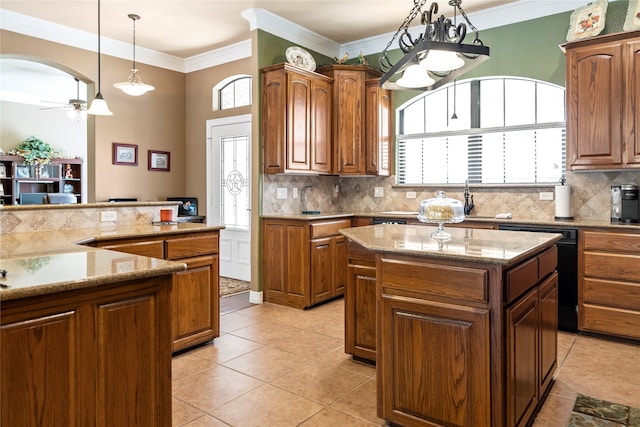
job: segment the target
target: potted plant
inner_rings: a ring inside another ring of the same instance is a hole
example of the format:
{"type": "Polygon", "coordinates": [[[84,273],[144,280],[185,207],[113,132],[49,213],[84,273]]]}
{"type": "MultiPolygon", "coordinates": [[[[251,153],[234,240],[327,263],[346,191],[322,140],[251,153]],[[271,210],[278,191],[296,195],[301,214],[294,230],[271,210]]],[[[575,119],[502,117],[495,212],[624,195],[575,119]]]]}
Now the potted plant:
{"type": "Polygon", "coordinates": [[[59,155],[58,150],[53,149],[50,144],[47,143],[35,136],[29,136],[16,147],[10,154],[18,155],[24,157],[24,164],[39,167],[49,163],[51,159],[59,155]]]}

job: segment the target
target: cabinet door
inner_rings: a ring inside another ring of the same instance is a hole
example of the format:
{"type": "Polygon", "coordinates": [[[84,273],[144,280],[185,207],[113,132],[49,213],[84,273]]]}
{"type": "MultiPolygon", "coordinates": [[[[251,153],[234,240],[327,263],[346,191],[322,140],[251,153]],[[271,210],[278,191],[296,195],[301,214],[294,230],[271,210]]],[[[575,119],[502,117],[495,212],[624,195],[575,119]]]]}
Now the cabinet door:
{"type": "Polygon", "coordinates": [[[377,346],[378,402],[379,416],[394,424],[418,426],[450,425],[461,426],[489,426],[491,422],[490,368],[489,348],[489,311],[448,304],[388,295],[381,296],[380,317],[377,346]]]}
{"type": "Polygon", "coordinates": [[[360,260],[352,260],[353,264],[348,266],[348,280],[345,292],[345,352],[352,355],[374,361],[376,360],[376,279],[375,260],[364,261],[360,260]]]}
{"type": "Polygon", "coordinates": [[[283,173],[285,168],[284,159],[284,149],[286,118],[285,116],[286,96],[286,89],[285,74],[283,70],[275,70],[263,73],[262,92],[262,131],[261,133],[263,149],[263,169],[265,174],[283,173]]]}
{"type": "Polygon", "coordinates": [[[336,236],[333,238],[334,242],[334,278],[333,291],[332,289],[333,296],[343,295],[346,287],[348,266],[347,249],[347,239],[343,236],[336,236]]]}
{"type": "Polygon", "coordinates": [[[0,356],[0,377],[2,378],[0,424],[4,426],[80,426],[84,424],[80,415],[84,405],[80,400],[78,385],[83,381],[91,382],[91,378],[82,378],[79,369],[83,347],[77,340],[79,334],[78,315],[75,310],[2,325],[1,329],[0,356]]]}
{"type": "Polygon", "coordinates": [[[518,426],[526,424],[538,403],[539,393],[538,375],[539,363],[539,333],[538,324],[539,314],[538,287],[530,291],[506,311],[507,335],[507,426],[518,426]]]}
{"type": "Polygon", "coordinates": [[[623,46],[621,42],[613,42],[608,44],[575,48],[567,51],[567,169],[596,169],[606,167],[613,168],[622,166],[621,146],[623,105],[625,98],[623,90],[623,46]]]}
{"type": "Polygon", "coordinates": [[[330,173],[332,165],[331,122],[331,84],[323,80],[311,80],[311,87],[310,131],[311,162],[310,170],[321,173],[330,173]]]}
{"type": "Polygon", "coordinates": [[[366,80],[366,93],[365,97],[366,111],[365,115],[366,125],[366,144],[365,148],[366,166],[366,174],[389,176],[390,172],[391,125],[391,113],[392,109],[391,100],[391,92],[380,88],[379,83],[379,79],[366,80]]]}
{"type": "Polygon", "coordinates": [[[336,147],[337,161],[336,173],[347,174],[365,174],[364,127],[364,73],[360,71],[339,70],[334,75],[334,92],[335,96],[334,109],[335,130],[334,137],[334,143],[336,147]]]}
{"type": "Polygon", "coordinates": [[[627,86],[625,92],[626,96],[629,97],[625,105],[626,110],[625,114],[624,137],[627,145],[627,164],[640,165],[640,40],[626,43],[627,55],[627,65],[625,77],[625,83],[627,86]]]}
{"type": "Polygon", "coordinates": [[[219,336],[219,292],[218,255],[212,255],[181,260],[187,264],[187,269],[181,272],[175,273],[172,294],[172,320],[173,352],[189,347],[194,344],[209,341],[219,336]]]}
{"type": "Polygon", "coordinates": [[[551,384],[557,365],[557,336],[558,318],[557,314],[558,296],[558,274],[554,272],[539,288],[540,326],[539,337],[540,353],[539,366],[539,383],[540,397],[551,384]]]}
{"type": "Polygon", "coordinates": [[[334,272],[335,244],[334,238],[327,238],[315,239],[311,241],[311,276],[310,278],[311,284],[310,288],[311,292],[311,303],[316,304],[332,297],[333,293],[334,272]]]}
{"type": "Polygon", "coordinates": [[[310,135],[311,83],[309,78],[293,73],[287,73],[287,115],[286,120],[287,124],[286,147],[287,156],[286,165],[286,169],[290,171],[309,171],[311,167],[310,135]]]}

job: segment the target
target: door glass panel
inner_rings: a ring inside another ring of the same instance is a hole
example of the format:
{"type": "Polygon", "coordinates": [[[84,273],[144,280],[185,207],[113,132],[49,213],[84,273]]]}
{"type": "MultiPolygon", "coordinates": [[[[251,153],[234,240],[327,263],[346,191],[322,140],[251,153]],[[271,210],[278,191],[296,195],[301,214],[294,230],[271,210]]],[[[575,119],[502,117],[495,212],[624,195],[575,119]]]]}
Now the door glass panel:
{"type": "Polygon", "coordinates": [[[249,136],[235,136],[221,138],[221,163],[220,167],[221,175],[221,220],[223,225],[230,229],[249,230],[249,199],[250,195],[249,186],[249,136]]]}

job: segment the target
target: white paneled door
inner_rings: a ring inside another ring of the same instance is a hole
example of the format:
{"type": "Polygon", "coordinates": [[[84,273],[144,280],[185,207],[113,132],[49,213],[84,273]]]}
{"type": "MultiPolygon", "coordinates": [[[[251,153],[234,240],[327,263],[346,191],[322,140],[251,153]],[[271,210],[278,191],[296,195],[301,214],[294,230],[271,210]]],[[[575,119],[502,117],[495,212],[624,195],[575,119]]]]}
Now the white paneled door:
{"type": "Polygon", "coordinates": [[[218,224],[226,226],[220,234],[220,276],[251,281],[251,249],[250,208],[251,124],[251,115],[233,117],[207,121],[208,181],[208,198],[207,223],[214,225],[218,224]]]}

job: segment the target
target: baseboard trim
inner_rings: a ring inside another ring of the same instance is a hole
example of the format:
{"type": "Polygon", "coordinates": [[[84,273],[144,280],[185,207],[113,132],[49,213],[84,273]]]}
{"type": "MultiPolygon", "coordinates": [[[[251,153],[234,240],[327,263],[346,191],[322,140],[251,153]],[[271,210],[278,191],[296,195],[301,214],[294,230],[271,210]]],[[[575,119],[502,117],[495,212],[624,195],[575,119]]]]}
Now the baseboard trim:
{"type": "Polygon", "coordinates": [[[257,304],[262,304],[263,302],[263,292],[261,291],[250,291],[249,300],[250,303],[257,304]]]}

